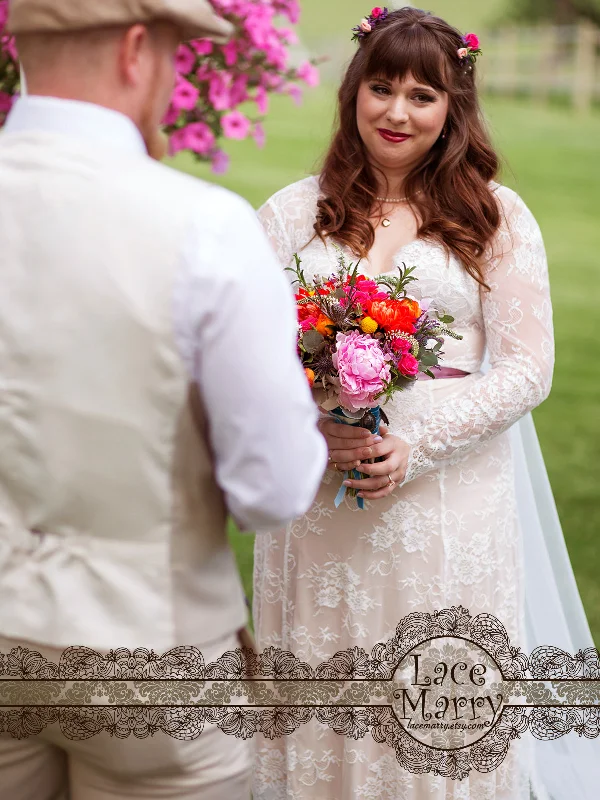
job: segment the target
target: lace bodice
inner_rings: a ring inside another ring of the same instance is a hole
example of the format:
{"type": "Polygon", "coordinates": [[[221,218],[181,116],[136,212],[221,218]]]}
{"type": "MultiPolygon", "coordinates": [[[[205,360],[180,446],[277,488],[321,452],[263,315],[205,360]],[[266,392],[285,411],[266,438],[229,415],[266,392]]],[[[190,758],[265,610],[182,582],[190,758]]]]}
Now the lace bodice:
{"type": "MultiPolygon", "coordinates": [[[[401,426],[397,424],[398,415],[390,415],[392,432],[399,435],[412,446],[405,483],[434,468],[442,461],[461,455],[502,432],[544,400],[551,388],[554,359],[552,316],[546,255],[539,226],[522,199],[509,188],[494,183],[493,187],[501,207],[503,221],[489,252],[485,276],[491,292],[483,291],[454,255],[449,256],[440,244],[422,239],[411,242],[396,254],[395,263],[417,267],[411,290],[417,299],[431,297],[439,309],[455,317],[453,326],[463,337],[462,341],[446,340],[443,365],[474,373],[480,372],[486,351],[492,368],[484,375],[464,381],[464,389],[449,400],[404,415],[401,426]]],[[[311,177],[288,186],[271,197],[259,211],[259,216],[283,266],[291,266],[294,252],[299,252],[306,276],[329,275],[336,267],[336,249],[313,237],[319,191],[318,178],[311,177]]],[[[348,249],[342,248],[348,260],[356,260],[348,249]]],[[[363,262],[365,274],[369,274],[369,262],[363,262]]]]}

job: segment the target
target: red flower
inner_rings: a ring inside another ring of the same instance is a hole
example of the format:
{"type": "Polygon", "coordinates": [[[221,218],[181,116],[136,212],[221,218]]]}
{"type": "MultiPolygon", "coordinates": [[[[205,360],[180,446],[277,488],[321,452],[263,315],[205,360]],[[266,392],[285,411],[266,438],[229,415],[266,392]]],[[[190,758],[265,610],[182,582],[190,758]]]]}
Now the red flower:
{"type": "Polygon", "coordinates": [[[480,45],[479,39],[477,35],[473,33],[467,33],[463,38],[463,40],[468,47],[473,50],[479,49],[480,45]]]}
{"type": "Polygon", "coordinates": [[[391,347],[395,352],[403,355],[410,352],[412,348],[411,344],[408,340],[401,338],[396,338],[390,342],[391,347]]]}
{"type": "Polygon", "coordinates": [[[419,370],[419,365],[417,360],[410,352],[403,355],[398,364],[398,368],[403,375],[412,377],[418,374],[419,370]]]}
{"type": "Polygon", "coordinates": [[[377,19],[382,16],[383,12],[383,8],[381,7],[374,7],[371,12],[371,16],[373,19],[377,19]]]}
{"type": "Polygon", "coordinates": [[[412,300],[408,298],[404,298],[404,299],[400,301],[410,312],[414,319],[418,320],[421,315],[421,310],[417,301],[412,300]]]}
{"type": "Polygon", "coordinates": [[[318,317],[320,313],[320,309],[314,303],[311,302],[298,305],[298,318],[300,322],[310,317],[318,317]]]}
{"type": "Polygon", "coordinates": [[[393,331],[399,331],[410,334],[414,333],[415,330],[414,317],[410,309],[401,301],[390,299],[386,300],[376,300],[371,302],[368,310],[370,315],[378,324],[382,329],[388,332],[393,331]]]}

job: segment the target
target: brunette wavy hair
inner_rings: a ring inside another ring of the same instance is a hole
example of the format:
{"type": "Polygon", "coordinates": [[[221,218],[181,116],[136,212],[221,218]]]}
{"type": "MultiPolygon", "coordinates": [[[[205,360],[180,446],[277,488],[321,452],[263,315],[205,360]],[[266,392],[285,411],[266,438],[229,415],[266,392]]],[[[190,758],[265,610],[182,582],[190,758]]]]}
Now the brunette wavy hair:
{"type": "Polygon", "coordinates": [[[464,45],[461,34],[442,19],[420,10],[406,7],[393,12],[363,38],[340,86],[337,130],[325,158],[320,177],[321,196],[314,230],[321,240],[330,237],[347,246],[360,258],[366,257],[374,242],[375,231],[368,217],[377,205],[376,168],[371,164],[357,125],[357,95],[362,82],[374,78],[403,79],[410,74],[418,81],[448,94],[449,102],[445,139],[441,136],[418,166],[406,177],[404,192],[421,220],[418,236],[436,240],[457,257],[475,280],[487,289],[482,268],[482,257],[500,225],[500,208],[488,183],[496,177],[499,165],[482,117],[475,81],[475,67],[462,64],[456,51],[464,45]]]}

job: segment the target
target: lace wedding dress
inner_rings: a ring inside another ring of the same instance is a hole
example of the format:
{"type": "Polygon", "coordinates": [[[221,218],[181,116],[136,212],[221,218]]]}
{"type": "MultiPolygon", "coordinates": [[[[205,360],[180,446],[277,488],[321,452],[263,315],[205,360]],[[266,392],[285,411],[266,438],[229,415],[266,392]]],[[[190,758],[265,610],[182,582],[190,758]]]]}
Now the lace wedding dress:
{"type": "MultiPolygon", "coordinates": [[[[385,408],[392,432],[413,446],[405,482],[384,500],[366,501],[362,512],[348,496],[338,510],[333,506],[341,475],[329,469],[311,511],[282,530],[256,537],[254,616],[258,650],[273,646],[288,650],[314,667],[337,652],[359,645],[369,652],[376,643],[391,638],[400,619],[414,611],[429,612],[462,604],[474,615],[487,611],[504,624],[513,644],[525,647],[524,581],[521,534],[517,513],[513,456],[508,428],[546,399],[551,387],[554,355],[552,315],[545,250],[538,225],[523,201],[509,188],[493,184],[503,212],[503,221],[490,253],[486,278],[492,292],[482,292],[457,259],[435,243],[417,239],[398,251],[394,264],[417,265],[414,296],[433,298],[437,307],[455,317],[453,325],[463,340],[445,340],[443,365],[471,373],[467,378],[420,381],[409,391],[395,394],[385,408]],[[492,366],[487,375],[481,371],[486,349],[492,366]]],[[[271,741],[257,736],[254,800],[513,800],[529,800],[533,769],[527,741],[513,744],[502,766],[490,774],[471,773],[464,781],[408,773],[397,763],[394,751],[367,736],[355,741],[313,721],[288,736],[271,741]]],[[[299,252],[307,278],[331,274],[336,268],[336,249],[312,238],[319,190],[317,178],[311,176],[276,193],[258,213],[283,266],[291,266],[293,252],[299,252]]],[[[368,262],[362,262],[362,272],[371,274],[368,262]]]]}

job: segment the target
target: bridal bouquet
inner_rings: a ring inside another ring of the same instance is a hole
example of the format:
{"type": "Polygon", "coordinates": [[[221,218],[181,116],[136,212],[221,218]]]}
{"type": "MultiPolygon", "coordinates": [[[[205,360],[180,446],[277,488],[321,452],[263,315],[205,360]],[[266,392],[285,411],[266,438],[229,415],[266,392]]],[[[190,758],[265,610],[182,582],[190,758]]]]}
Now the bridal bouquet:
{"type": "MultiPolygon", "coordinates": [[[[417,267],[398,267],[398,275],[370,278],[360,273],[358,264],[347,264],[340,250],[337,270],[330,276],[307,281],[298,254],[294,255],[296,266],[287,268],[295,274],[293,284],[297,284],[296,302],[298,313],[298,351],[311,388],[321,388],[325,399],[319,405],[340,423],[359,425],[377,434],[381,420],[388,423],[383,407],[394,393],[412,387],[421,371],[434,379],[433,369],[439,366],[445,335],[460,340],[461,336],[448,327],[454,320],[435,311],[431,299],[418,301],[408,295],[406,288],[417,279],[412,274],[417,267]]],[[[336,500],[336,507],[342,502],[347,487],[342,486],[336,500]]],[[[359,479],[363,476],[357,469],[343,476],[359,479]]],[[[357,498],[358,507],[363,508],[362,498],[357,498]]],[[[356,496],[356,490],[350,490],[351,496],[356,496]]]]}

